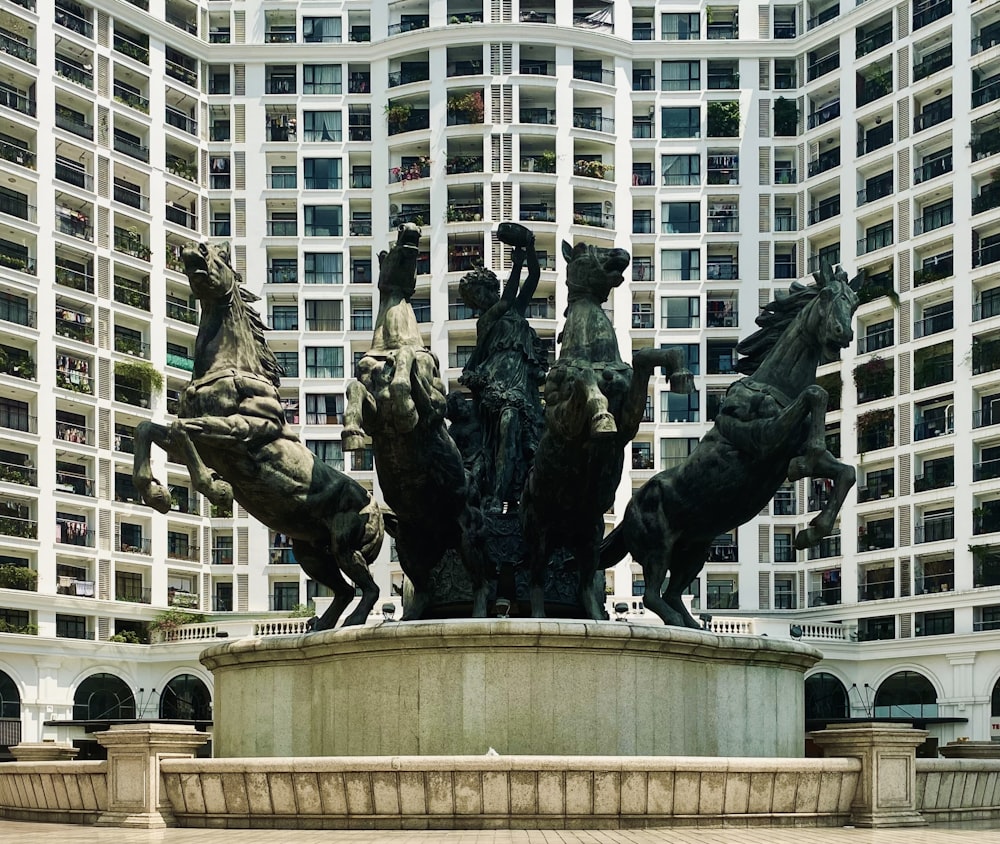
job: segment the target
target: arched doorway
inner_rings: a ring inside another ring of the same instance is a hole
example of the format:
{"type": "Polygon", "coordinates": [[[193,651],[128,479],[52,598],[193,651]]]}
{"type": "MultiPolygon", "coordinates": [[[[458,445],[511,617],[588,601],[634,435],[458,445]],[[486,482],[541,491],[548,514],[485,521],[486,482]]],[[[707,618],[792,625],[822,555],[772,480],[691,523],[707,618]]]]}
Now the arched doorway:
{"type": "Polygon", "coordinates": [[[827,672],[819,672],[805,679],[805,715],[807,722],[814,721],[833,720],[847,718],[849,714],[848,693],[843,683],[835,676],[827,672]]]}
{"type": "Polygon", "coordinates": [[[117,676],[107,673],[99,673],[87,677],[79,686],[74,696],[73,719],[77,720],[134,719],[136,715],[134,696],[128,686],[117,676]]]}
{"type": "Polygon", "coordinates": [[[919,719],[936,717],[938,713],[936,692],[930,681],[920,673],[912,671],[902,671],[889,676],[879,687],[875,696],[874,717],[910,718],[919,719]]]}
{"type": "Polygon", "coordinates": [[[1000,736],[1000,678],[993,687],[991,698],[991,703],[990,738],[1000,736]]]}
{"type": "Polygon", "coordinates": [[[4,672],[0,670],[0,758],[6,758],[9,747],[19,744],[21,740],[21,699],[16,685],[12,678],[4,672]]]}
{"type": "Polygon", "coordinates": [[[170,679],[160,697],[160,717],[164,719],[197,720],[211,720],[211,695],[205,683],[196,676],[189,674],[183,674],[170,679]]]}

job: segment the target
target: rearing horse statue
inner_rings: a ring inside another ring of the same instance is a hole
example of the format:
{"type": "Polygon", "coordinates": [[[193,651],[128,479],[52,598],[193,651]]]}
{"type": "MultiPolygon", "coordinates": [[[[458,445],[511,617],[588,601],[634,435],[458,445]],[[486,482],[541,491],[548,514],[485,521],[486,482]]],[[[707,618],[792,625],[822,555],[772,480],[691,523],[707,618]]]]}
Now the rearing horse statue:
{"type": "Polygon", "coordinates": [[[482,513],[470,499],[470,486],[461,453],[446,429],[447,398],[436,356],[425,348],[410,301],[414,289],[420,230],[412,223],[401,226],[394,247],[380,254],[379,305],[371,348],[357,365],[357,380],[348,385],[343,442],[345,451],[362,449],[365,433],[371,437],[379,484],[391,513],[385,513],[386,528],[394,538],[401,568],[413,585],[413,596],[404,607],[404,620],[420,619],[431,602],[430,580],[446,551],[458,550],[473,587],[473,617],[485,617],[488,587],[485,577],[486,557],[482,513]]]}
{"type": "Polygon", "coordinates": [[[318,630],[332,628],[355,596],[355,587],[344,579],[344,574],[363,592],[359,604],[345,621],[345,625],[363,624],[380,594],[368,568],[380,551],[383,535],[382,511],[363,486],[315,457],[286,425],[278,391],[281,369],[264,339],[264,325],[250,304],[258,299],[242,286],[225,253],[205,244],[187,244],[182,251],[185,273],[202,309],[196,342],[193,376],[180,398],[178,419],[169,426],[144,421],[135,428],[133,481],[143,500],[161,513],[170,511],[170,491],[153,477],[150,465],[151,443],[161,446],[172,460],[186,464],[194,487],[216,505],[228,507],[234,499],[265,525],[292,538],[295,558],[310,578],[334,590],[334,599],[327,611],[312,626],[318,630]]]}
{"type": "Polygon", "coordinates": [[[645,584],[644,604],[668,624],[700,628],[680,598],[702,569],[714,537],[750,520],[766,505],[783,482],[808,477],[830,478],[835,482],[829,502],[793,542],[798,549],[810,547],[832,532],[838,512],[855,480],[855,470],[832,456],[825,444],[826,391],[815,383],[818,364],[838,360],[841,350],[853,342],[851,319],[860,302],[855,292],[862,278],[848,282],[845,272],[825,266],[813,285],[793,284],[788,296],[770,303],[756,321],[761,329],[738,344],[739,370],[748,376],[731,384],[714,425],[683,464],[658,473],[634,494],[620,523],[605,540],[601,563],[607,568],[630,554],[642,567],[645,584]],[[666,590],[660,593],[669,572],[666,590]]]}
{"type": "Polygon", "coordinates": [[[554,552],[561,548],[571,551],[579,572],[578,598],[587,617],[597,620],[605,618],[603,604],[594,594],[594,577],[599,565],[600,546],[604,532],[604,514],[612,505],[623,470],[625,449],[638,432],[646,405],[648,382],[657,366],[665,367],[672,389],[690,393],[692,380],[679,349],[645,349],[635,352],[632,367],[622,361],[611,321],[601,307],[613,289],[623,283],[630,256],[627,251],[563,242],[562,248],[567,264],[568,305],[558,361],[551,368],[545,382],[545,427],[522,495],[521,512],[531,580],[531,610],[533,617],[544,617],[545,571],[554,552]]]}

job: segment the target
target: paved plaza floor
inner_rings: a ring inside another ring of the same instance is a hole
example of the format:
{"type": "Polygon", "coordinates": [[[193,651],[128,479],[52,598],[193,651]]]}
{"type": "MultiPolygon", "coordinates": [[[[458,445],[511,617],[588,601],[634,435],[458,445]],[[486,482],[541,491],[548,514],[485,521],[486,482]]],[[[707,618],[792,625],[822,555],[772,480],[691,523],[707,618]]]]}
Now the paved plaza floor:
{"type": "Polygon", "coordinates": [[[0,820],[0,844],[170,844],[438,844],[603,844],[974,844],[1000,844],[1000,824],[963,824],[957,827],[936,826],[887,830],[793,828],[723,829],[702,830],[673,829],[574,831],[556,830],[474,831],[357,831],[221,830],[177,829],[150,831],[98,828],[87,826],[24,823],[0,820]]]}

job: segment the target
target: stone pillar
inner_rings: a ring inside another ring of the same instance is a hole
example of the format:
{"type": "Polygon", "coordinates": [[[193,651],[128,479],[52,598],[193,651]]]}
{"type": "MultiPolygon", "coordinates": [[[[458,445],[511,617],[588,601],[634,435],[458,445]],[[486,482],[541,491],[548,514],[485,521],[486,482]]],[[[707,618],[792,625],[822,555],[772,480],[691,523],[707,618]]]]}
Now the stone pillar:
{"type": "Polygon", "coordinates": [[[49,741],[42,742],[23,742],[9,749],[17,762],[65,761],[74,759],[80,751],[68,743],[49,741]]]}
{"type": "Polygon", "coordinates": [[[858,724],[838,724],[810,734],[814,742],[823,749],[825,756],[856,757],[862,762],[862,771],[851,809],[851,823],[859,828],[894,827],[926,824],[925,819],[916,811],[916,748],[924,742],[928,732],[897,724],[871,722],[858,724]]]}
{"type": "Polygon", "coordinates": [[[188,758],[194,755],[198,747],[208,742],[208,735],[196,731],[193,726],[179,726],[159,724],[131,723],[112,726],[108,731],[96,734],[97,741],[108,751],[108,806],[95,822],[99,826],[142,828],[158,828],[176,825],[171,806],[162,794],[159,763],[162,758],[188,758]]]}

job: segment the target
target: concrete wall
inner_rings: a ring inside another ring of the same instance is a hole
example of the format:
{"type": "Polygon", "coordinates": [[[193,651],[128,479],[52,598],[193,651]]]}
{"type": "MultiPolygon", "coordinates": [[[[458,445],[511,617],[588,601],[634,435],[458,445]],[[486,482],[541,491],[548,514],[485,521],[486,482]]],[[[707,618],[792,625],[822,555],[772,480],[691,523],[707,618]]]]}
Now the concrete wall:
{"type": "Polygon", "coordinates": [[[943,822],[976,819],[1000,819],[1000,759],[934,759],[930,760],[916,760],[916,787],[917,809],[930,822],[943,822]]]}

